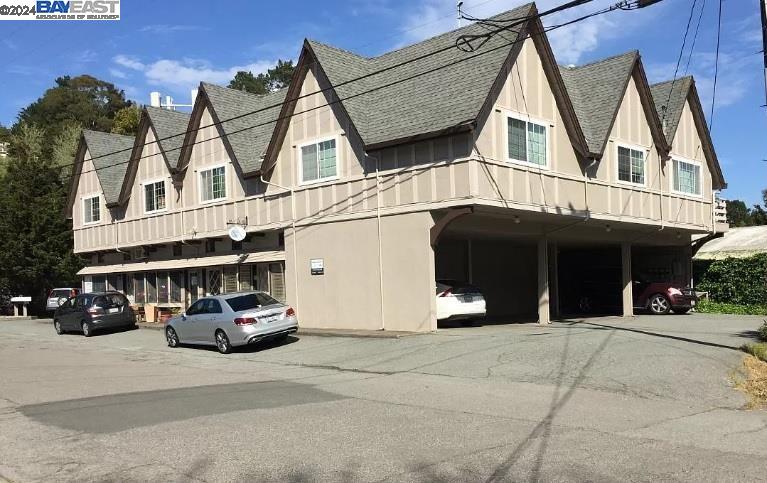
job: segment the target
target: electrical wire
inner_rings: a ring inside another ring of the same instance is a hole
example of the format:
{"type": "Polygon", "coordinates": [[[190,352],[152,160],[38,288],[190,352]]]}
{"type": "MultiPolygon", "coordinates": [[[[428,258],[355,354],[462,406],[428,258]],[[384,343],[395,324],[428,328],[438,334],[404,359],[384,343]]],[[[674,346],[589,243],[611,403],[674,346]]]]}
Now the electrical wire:
{"type": "Polygon", "coordinates": [[[690,11],[690,13],[683,38],[683,42],[678,57],[670,90],[665,104],[662,108],[663,112],[661,120],[661,125],[665,121],[673,91],[677,78],[678,72],[684,52],[687,39],[697,0],[693,0],[690,11]]]}
{"type": "MultiPolygon", "coordinates": [[[[310,108],[284,116],[280,116],[265,122],[247,126],[240,129],[223,134],[181,145],[164,151],[166,153],[183,149],[209,140],[232,136],[239,133],[323,108],[404,82],[478,57],[516,44],[523,41],[532,36],[532,34],[527,34],[523,37],[519,38],[513,42],[503,44],[487,50],[445,64],[441,64],[436,67],[381,85],[341,98],[310,108]]],[[[600,14],[607,13],[616,9],[602,9],[602,10],[559,24],[544,28],[540,34],[544,34],[600,14]]],[[[78,174],[82,175],[86,173],[100,171],[112,167],[147,158],[155,155],[147,155],[83,171],[78,174]]],[[[221,124],[227,120],[222,120],[206,126],[201,126],[178,134],[141,144],[144,146],[197,131],[204,128],[221,124]]],[[[124,152],[133,151],[134,147],[115,151],[90,158],[92,160],[124,152]]],[[[295,98],[297,100],[310,95],[314,95],[334,87],[332,86],[295,98]]],[[[268,109],[283,106],[281,103],[257,110],[258,112],[268,109]]],[[[58,168],[64,168],[74,166],[76,162],[58,166],[58,168]]],[[[249,113],[228,119],[230,120],[243,117],[249,113]]],[[[72,173],[64,179],[76,174],[72,173]]],[[[338,83],[336,88],[344,83],[338,83]]],[[[451,44],[450,48],[454,48],[451,44]]]]}
{"type": "MultiPolygon", "coordinates": [[[[286,99],[282,102],[269,105],[258,109],[220,120],[175,134],[146,142],[142,146],[158,144],[162,141],[178,137],[210,127],[215,127],[219,125],[272,109],[280,108],[286,103],[293,102],[342,87],[398,68],[453,49],[455,46],[451,44],[444,47],[386,67],[341,82],[337,84],[328,86],[290,99],[286,99]]],[[[514,19],[516,23],[495,30],[501,31],[533,19],[541,18],[555,11],[562,11],[562,6],[519,19],[514,19]]],[[[133,148],[126,148],[97,156],[90,159],[97,159],[133,150],[133,148]]],[[[580,4],[594,0],[574,0],[580,4]]],[[[637,3],[637,0],[625,1],[618,3],[637,3]]],[[[565,5],[573,4],[572,0],[565,5]]],[[[72,163],[61,167],[72,166],[72,163]]],[[[562,25],[568,25],[574,21],[562,25]]],[[[601,14],[601,11],[594,14],[601,14]]]]}
{"type": "Polygon", "coordinates": [[[685,68],[684,75],[685,76],[687,75],[691,60],[694,50],[702,18],[706,3],[706,0],[703,0],[699,14],[693,39],[685,68]]]}
{"type": "Polygon", "coordinates": [[[718,72],[721,33],[722,13],[722,0],[719,0],[718,17],[718,22],[716,46],[715,63],[712,97],[711,112],[709,120],[709,132],[710,134],[713,124],[716,95],[718,72]]]}

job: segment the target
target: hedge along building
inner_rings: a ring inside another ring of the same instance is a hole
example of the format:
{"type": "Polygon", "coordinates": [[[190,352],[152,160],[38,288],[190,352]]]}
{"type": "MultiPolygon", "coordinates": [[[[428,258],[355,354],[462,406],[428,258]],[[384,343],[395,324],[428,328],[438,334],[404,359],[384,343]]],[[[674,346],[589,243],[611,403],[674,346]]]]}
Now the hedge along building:
{"type": "MultiPolygon", "coordinates": [[[[647,83],[640,56],[635,51],[574,69],[558,67],[539,19],[531,19],[501,36],[493,36],[475,53],[452,48],[460,35],[483,35],[485,28],[475,24],[371,59],[313,41],[305,41],[290,87],[261,97],[204,83],[186,126],[178,113],[172,134],[188,131],[181,144],[170,145],[159,131],[158,111],[146,110],[131,153],[117,198],[112,194],[113,167],[107,167],[99,135],[86,132],[79,148],[69,207],[75,233],[75,251],[92,255],[92,263],[80,272],[100,284],[125,289],[134,300],[164,300],[171,290],[182,307],[203,294],[255,288],[267,289],[296,307],[302,326],[419,331],[435,330],[435,278],[465,278],[483,287],[490,315],[514,321],[536,317],[542,324],[570,308],[574,294],[571,273],[584,270],[583,261],[610,269],[598,274],[621,314],[632,314],[632,278],[637,269],[689,281],[690,236],[726,229],[715,217],[715,191],[726,186],[702,117],[694,87],[686,90],[681,102],[674,132],[668,130],[672,116],[658,114],[658,97],[647,83]],[[103,217],[86,222],[79,214],[94,191],[104,198],[103,217]],[[231,224],[244,224],[249,237],[239,245],[225,237],[231,224]],[[148,185],[164,178],[165,208],[156,210],[156,188],[148,185]],[[159,289],[157,279],[167,276],[169,289],[159,289]]],[[[528,17],[537,10],[532,3],[498,15],[497,20],[528,17]]],[[[115,148],[125,141],[113,136],[115,148]]]]}

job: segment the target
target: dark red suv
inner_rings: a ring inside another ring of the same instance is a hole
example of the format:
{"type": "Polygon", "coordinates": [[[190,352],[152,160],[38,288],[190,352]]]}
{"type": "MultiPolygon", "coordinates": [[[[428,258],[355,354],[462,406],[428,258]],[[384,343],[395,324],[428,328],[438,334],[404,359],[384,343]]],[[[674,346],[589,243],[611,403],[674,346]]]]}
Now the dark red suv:
{"type": "Polygon", "coordinates": [[[634,281],[633,291],[634,299],[634,306],[635,310],[647,310],[653,314],[662,315],[668,314],[671,311],[678,314],[683,314],[688,312],[695,306],[697,299],[694,291],[690,288],[680,288],[681,284],[666,282],[646,282],[634,281]]]}

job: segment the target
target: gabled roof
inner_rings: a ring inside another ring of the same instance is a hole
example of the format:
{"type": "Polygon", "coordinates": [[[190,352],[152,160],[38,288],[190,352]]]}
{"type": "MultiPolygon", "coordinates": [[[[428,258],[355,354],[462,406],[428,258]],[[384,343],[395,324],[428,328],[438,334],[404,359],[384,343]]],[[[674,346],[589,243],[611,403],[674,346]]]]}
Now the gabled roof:
{"type": "MultiPolygon", "coordinates": [[[[526,22],[501,35],[495,35],[475,52],[465,52],[455,47],[456,39],[463,35],[480,35],[488,33],[486,28],[478,24],[473,24],[373,58],[367,58],[314,41],[307,41],[304,46],[313,53],[349,115],[364,144],[370,148],[427,134],[437,133],[468,126],[478,118],[481,109],[512,48],[509,44],[520,38],[518,34],[528,26],[526,22]],[[368,74],[367,78],[344,85],[343,82],[368,74]],[[376,88],[362,95],[355,95],[376,88]],[[389,70],[373,74],[382,69],[389,70]]],[[[496,21],[524,18],[534,11],[534,4],[530,3],[491,18],[496,21]]]]}
{"type": "Polygon", "coordinates": [[[222,133],[222,140],[244,174],[253,173],[260,170],[266,148],[270,141],[288,89],[284,89],[264,95],[256,95],[203,82],[200,86],[200,92],[192,116],[193,120],[185,141],[184,155],[179,158],[178,169],[183,168],[184,161],[188,158],[201,116],[201,110],[206,106],[210,107],[213,121],[222,133]]]}
{"type": "Polygon", "coordinates": [[[127,169],[135,139],[133,136],[129,136],[84,130],[81,142],[86,146],[91,158],[96,173],[102,188],[106,205],[117,205],[122,185],[127,169]]]}
{"type": "Polygon", "coordinates": [[[147,142],[147,135],[149,128],[153,130],[155,140],[153,144],[157,145],[169,174],[173,174],[184,142],[185,134],[189,126],[190,114],[151,106],[146,106],[142,111],[137,134],[135,138],[131,159],[122,183],[118,203],[125,203],[129,199],[138,167],[144,156],[143,149],[147,142]]]}
{"type": "Polygon", "coordinates": [[[156,107],[147,106],[143,109],[146,116],[147,116],[156,136],[157,143],[162,152],[169,170],[176,165],[184,139],[184,134],[188,127],[191,116],[187,113],[156,107]]]}
{"type": "Polygon", "coordinates": [[[655,84],[651,86],[651,90],[656,108],[658,113],[665,125],[664,130],[669,143],[674,139],[689,91],[693,81],[692,76],[687,76],[671,81],[667,81],[655,84]]]}
{"type": "Polygon", "coordinates": [[[590,151],[601,155],[603,151],[622,100],[635,63],[638,57],[638,51],[633,51],[581,66],[577,67],[566,67],[560,66],[560,72],[573,105],[590,151]]]}
{"type": "Polygon", "coordinates": [[[705,114],[701,105],[694,78],[690,76],[686,76],[673,81],[666,81],[650,86],[656,108],[665,125],[665,136],[670,146],[673,143],[686,102],[689,102],[690,109],[701,141],[703,150],[713,177],[713,189],[724,189],[727,185],[717,157],[705,118],[705,114]]]}

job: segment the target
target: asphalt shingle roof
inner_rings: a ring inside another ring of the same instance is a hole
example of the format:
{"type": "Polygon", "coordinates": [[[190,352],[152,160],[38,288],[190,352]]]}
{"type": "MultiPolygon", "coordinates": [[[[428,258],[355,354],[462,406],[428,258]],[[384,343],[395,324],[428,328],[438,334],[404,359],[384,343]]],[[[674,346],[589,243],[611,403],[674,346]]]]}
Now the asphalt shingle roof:
{"type": "MultiPolygon", "coordinates": [[[[452,128],[476,119],[512,47],[510,44],[518,39],[518,31],[508,31],[492,37],[477,52],[465,52],[457,48],[441,49],[455,46],[456,39],[462,35],[480,35],[488,32],[485,26],[473,24],[373,58],[367,58],[314,41],[307,41],[336,91],[365,144],[372,145],[452,128]],[[343,86],[339,84],[366,74],[371,76],[343,86]],[[385,86],[355,97],[348,98],[378,86],[385,86]],[[371,73],[387,68],[391,69],[377,74],[371,73]]],[[[491,18],[496,22],[527,17],[534,5],[530,3],[491,18]]],[[[523,25],[513,28],[519,30],[523,25]]]]}
{"type": "Polygon", "coordinates": [[[145,109],[151,123],[156,133],[159,147],[165,154],[166,162],[170,168],[176,166],[184,140],[184,134],[187,130],[189,125],[190,114],[156,107],[147,106],[145,109]]]}
{"type": "Polygon", "coordinates": [[[128,166],[135,140],[135,136],[127,136],[87,130],[83,130],[83,135],[104,195],[107,204],[114,204],[118,202],[122,185],[128,166]]]}
{"type": "Polygon", "coordinates": [[[639,54],[636,50],[626,53],[581,66],[575,67],[568,67],[560,66],[560,72],[585,137],[590,152],[597,154],[602,154],[611,128],[624,94],[626,85],[639,54]]]}
{"type": "Polygon", "coordinates": [[[247,173],[256,171],[261,168],[264,153],[269,143],[287,93],[287,88],[264,95],[256,95],[207,83],[202,83],[202,88],[209,99],[226,137],[243,172],[247,173]],[[238,116],[245,116],[229,121],[227,120],[238,116]],[[248,114],[255,111],[260,111],[253,114],[248,114]]]}
{"type": "Polygon", "coordinates": [[[686,76],[673,81],[667,81],[655,84],[650,87],[655,106],[659,116],[665,125],[664,129],[666,137],[669,143],[673,141],[687,97],[688,93],[693,81],[692,76],[686,76]],[[664,114],[664,106],[667,107],[664,114]]]}

